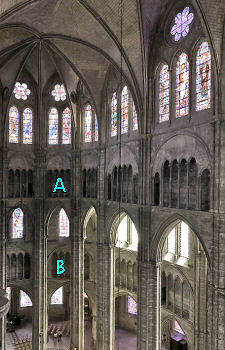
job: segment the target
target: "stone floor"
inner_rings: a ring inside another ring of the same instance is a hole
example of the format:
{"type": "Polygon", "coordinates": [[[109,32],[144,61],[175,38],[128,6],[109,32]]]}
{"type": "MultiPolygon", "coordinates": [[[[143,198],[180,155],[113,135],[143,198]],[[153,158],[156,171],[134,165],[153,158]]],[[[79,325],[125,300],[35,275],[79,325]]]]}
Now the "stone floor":
{"type": "MultiPolygon", "coordinates": [[[[136,346],[137,340],[136,334],[120,329],[116,329],[115,334],[115,350],[117,349],[119,345],[119,350],[136,350],[136,346]]],[[[13,340],[15,339],[15,335],[19,339],[26,337],[31,339],[32,335],[32,326],[29,322],[29,324],[25,324],[17,328],[15,334],[7,333],[6,342],[6,350],[15,350],[15,347],[13,345],[13,340]]],[[[58,343],[57,341],[54,345],[53,337],[50,335],[47,349],[50,350],[56,349],[59,350],[69,350],[69,346],[70,338],[69,336],[62,336],[62,342],[58,343]]],[[[90,323],[86,321],[85,326],[85,343],[84,350],[92,350],[92,331],[90,323]]]]}

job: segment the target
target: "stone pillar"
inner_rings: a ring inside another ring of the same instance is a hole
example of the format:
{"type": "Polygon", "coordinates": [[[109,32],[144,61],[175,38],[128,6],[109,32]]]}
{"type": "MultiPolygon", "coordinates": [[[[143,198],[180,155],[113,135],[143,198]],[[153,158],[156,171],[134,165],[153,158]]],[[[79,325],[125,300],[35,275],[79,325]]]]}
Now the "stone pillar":
{"type": "Polygon", "coordinates": [[[83,296],[84,290],[84,250],[83,235],[81,234],[80,219],[79,211],[75,212],[71,220],[71,276],[70,281],[71,285],[71,289],[70,293],[71,297],[71,309],[70,313],[71,321],[71,350],[77,349],[78,350],[84,350],[84,300],[83,296]]]}
{"type": "Polygon", "coordinates": [[[41,350],[45,350],[47,346],[47,239],[44,230],[44,205],[42,200],[36,199],[35,212],[35,224],[33,251],[33,264],[34,268],[33,283],[33,313],[32,346],[33,349],[41,350]]]}
{"type": "Polygon", "coordinates": [[[114,249],[107,244],[101,243],[97,243],[97,264],[98,268],[97,275],[97,344],[96,348],[99,350],[114,350],[114,344],[115,322],[115,309],[114,280],[114,273],[115,269],[114,264],[114,249]]]}
{"type": "Polygon", "coordinates": [[[157,312],[157,305],[159,305],[159,294],[157,297],[157,273],[159,276],[159,268],[156,267],[156,265],[150,262],[139,261],[138,276],[138,339],[137,350],[145,350],[160,349],[157,344],[157,332],[159,333],[158,325],[160,325],[160,321],[159,316],[157,312]]]}

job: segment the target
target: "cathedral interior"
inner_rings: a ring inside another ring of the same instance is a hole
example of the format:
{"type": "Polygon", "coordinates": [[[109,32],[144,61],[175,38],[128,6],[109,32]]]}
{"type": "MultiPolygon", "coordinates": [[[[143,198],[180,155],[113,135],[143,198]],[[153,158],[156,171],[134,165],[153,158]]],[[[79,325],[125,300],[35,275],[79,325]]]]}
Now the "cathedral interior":
{"type": "Polygon", "coordinates": [[[7,350],[221,350],[225,349],[225,104],[225,26],[225,0],[0,0],[0,350],[7,350]]]}

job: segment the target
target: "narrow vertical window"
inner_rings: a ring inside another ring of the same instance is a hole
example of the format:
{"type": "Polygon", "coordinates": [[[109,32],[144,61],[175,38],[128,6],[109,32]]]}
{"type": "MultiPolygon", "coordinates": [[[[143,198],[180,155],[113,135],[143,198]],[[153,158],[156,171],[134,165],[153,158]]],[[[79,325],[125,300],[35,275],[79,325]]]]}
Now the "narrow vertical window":
{"type": "Polygon", "coordinates": [[[25,108],[23,112],[23,143],[26,144],[32,144],[32,131],[33,115],[32,110],[29,108],[25,108]]]}
{"type": "Polygon", "coordinates": [[[19,112],[17,108],[18,107],[12,106],[9,111],[9,142],[12,143],[18,143],[19,141],[19,112]]]}
{"type": "Polygon", "coordinates": [[[61,209],[59,215],[59,236],[62,237],[69,237],[69,220],[67,215],[64,209],[61,209]]]}
{"type": "Polygon", "coordinates": [[[58,111],[57,109],[53,107],[50,111],[49,114],[49,144],[54,144],[52,145],[58,144],[58,111]]]}
{"type": "Polygon", "coordinates": [[[128,95],[128,90],[127,86],[125,86],[122,91],[121,98],[121,133],[124,134],[128,132],[128,104],[129,106],[128,100],[129,96],[128,95]]]}
{"type": "Polygon", "coordinates": [[[159,123],[170,120],[169,119],[169,113],[170,113],[169,109],[169,105],[170,95],[169,97],[170,92],[169,85],[170,87],[169,70],[168,65],[163,65],[163,66],[160,72],[159,87],[159,123]]]}
{"type": "Polygon", "coordinates": [[[71,144],[71,112],[69,108],[68,107],[63,111],[62,118],[62,144],[71,144]]]}
{"type": "Polygon", "coordinates": [[[57,289],[54,293],[51,298],[51,304],[56,305],[64,304],[63,303],[63,287],[61,287],[57,289]]]}
{"type": "Polygon", "coordinates": [[[84,134],[84,139],[85,143],[93,141],[92,140],[92,110],[91,105],[87,105],[85,108],[85,115],[84,128],[85,136],[84,134]]]}
{"type": "Polygon", "coordinates": [[[94,138],[94,142],[95,140],[97,143],[98,139],[98,122],[96,114],[95,115],[94,121],[95,127],[94,138]]]}
{"type": "Polygon", "coordinates": [[[189,112],[189,67],[188,56],[184,53],[182,53],[179,58],[177,62],[176,71],[176,117],[181,117],[187,115],[189,112]]]}
{"type": "Polygon", "coordinates": [[[116,92],[114,92],[112,97],[111,106],[111,136],[116,136],[117,134],[118,121],[118,117],[117,108],[118,110],[117,103],[117,96],[116,92]]]}
{"type": "Polygon", "coordinates": [[[20,208],[16,208],[13,212],[12,217],[12,238],[23,238],[24,224],[24,216],[23,212],[20,208]]]}
{"type": "Polygon", "coordinates": [[[186,223],[182,222],[181,225],[180,243],[180,256],[188,258],[189,256],[189,232],[188,225],[186,223]]]}
{"type": "Polygon", "coordinates": [[[207,109],[211,107],[211,57],[210,50],[209,46],[207,42],[203,42],[200,46],[198,52],[197,51],[196,64],[196,109],[197,111],[201,111],[207,109]]]}
{"type": "Polygon", "coordinates": [[[133,131],[138,130],[138,125],[137,114],[135,105],[133,102],[133,109],[132,113],[133,113],[132,121],[133,127],[133,131]]]}
{"type": "Polygon", "coordinates": [[[176,251],[175,244],[175,229],[174,229],[169,233],[168,238],[168,253],[175,254],[175,249],[176,251]]]}

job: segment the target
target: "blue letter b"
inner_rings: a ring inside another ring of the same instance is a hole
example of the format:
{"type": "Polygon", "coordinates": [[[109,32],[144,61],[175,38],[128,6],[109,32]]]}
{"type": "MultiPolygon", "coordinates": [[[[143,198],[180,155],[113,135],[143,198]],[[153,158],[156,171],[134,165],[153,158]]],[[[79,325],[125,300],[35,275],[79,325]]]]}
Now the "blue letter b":
{"type": "Polygon", "coordinates": [[[57,259],[57,274],[59,275],[64,273],[65,272],[65,268],[63,267],[64,263],[64,261],[62,260],[57,259]]]}

